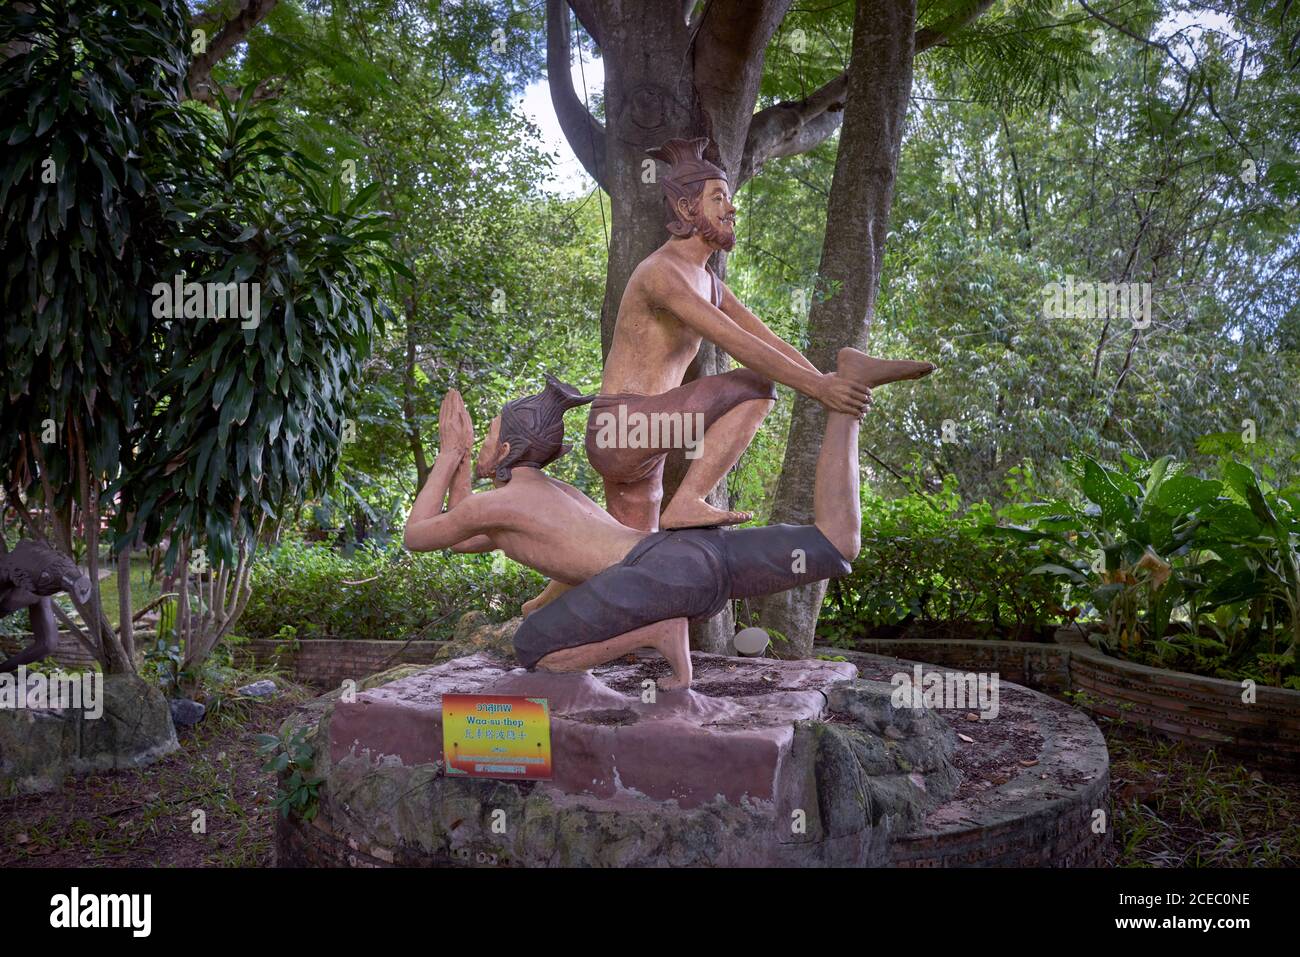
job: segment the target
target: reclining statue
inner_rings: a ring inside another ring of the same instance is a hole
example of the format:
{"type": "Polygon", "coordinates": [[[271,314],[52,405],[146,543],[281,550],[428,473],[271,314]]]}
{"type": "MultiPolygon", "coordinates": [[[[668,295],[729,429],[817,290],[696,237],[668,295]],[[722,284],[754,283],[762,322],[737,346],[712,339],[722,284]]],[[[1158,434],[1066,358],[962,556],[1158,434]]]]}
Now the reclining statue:
{"type": "MultiPolygon", "coordinates": [[[[688,688],[692,677],[687,621],[711,618],[731,599],[769,594],[848,573],[860,547],[858,447],[859,415],[829,411],[814,485],[814,525],[775,525],[748,529],[696,528],[650,532],[621,523],[578,490],[545,474],[541,469],[565,451],[563,412],[593,400],[550,376],[544,392],[507,403],[491,424],[475,464],[477,474],[492,477],[493,490],[471,495],[470,459],[474,429],[459,393],[453,390],[445,397],[440,414],[440,450],[427,483],[417,497],[405,528],[404,545],[416,552],[446,548],[466,553],[497,550],[569,587],[550,602],[527,615],[513,638],[517,656],[523,666],[558,672],[587,670],[643,647],[656,648],[671,664],[673,675],[657,684],[662,691],[688,688]]],[[[839,351],[837,374],[869,394],[868,384],[880,377],[880,361],[851,348],[839,351]]],[[[895,378],[917,378],[911,362],[895,378]]]]}
{"type": "Polygon", "coordinates": [[[21,665],[41,660],[54,652],[58,643],[58,630],[50,597],[62,591],[70,591],[83,603],[90,598],[91,579],[68,557],[45,545],[29,540],[22,540],[11,552],[0,554],[0,618],[24,608],[29,608],[33,641],[26,649],[0,663],[0,673],[13,672],[21,665]]]}

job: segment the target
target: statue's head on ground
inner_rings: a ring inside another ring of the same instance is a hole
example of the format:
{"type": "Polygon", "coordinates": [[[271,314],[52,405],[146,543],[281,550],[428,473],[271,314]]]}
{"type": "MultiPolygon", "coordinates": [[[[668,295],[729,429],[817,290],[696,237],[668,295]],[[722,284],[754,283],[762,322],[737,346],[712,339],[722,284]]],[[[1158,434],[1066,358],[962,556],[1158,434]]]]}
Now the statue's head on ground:
{"type": "Polygon", "coordinates": [[[669,166],[668,174],[659,178],[667,215],[667,228],[674,236],[685,238],[698,233],[711,247],[729,252],[736,244],[734,225],[735,215],[726,172],[705,155],[717,157],[717,149],[707,137],[689,139],[671,139],[661,146],[647,151],[649,155],[669,166]]]}
{"type": "Polygon", "coordinates": [[[507,403],[492,422],[476,463],[476,471],[480,477],[491,475],[499,485],[510,481],[512,469],[519,467],[542,468],[570,449],[564,442],[564,414],[568,409],[591,402],[596,395],[582,395],[573,387],[548,374],[546,386],[541,393],[520,398],[507,403]]]}

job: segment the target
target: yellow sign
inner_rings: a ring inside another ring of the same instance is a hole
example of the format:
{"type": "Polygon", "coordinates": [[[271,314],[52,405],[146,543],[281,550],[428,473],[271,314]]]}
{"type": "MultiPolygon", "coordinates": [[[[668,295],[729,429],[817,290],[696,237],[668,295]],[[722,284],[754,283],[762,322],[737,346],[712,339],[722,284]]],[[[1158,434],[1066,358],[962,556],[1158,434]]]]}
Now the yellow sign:
{"type": "Polygon", "coordinates": [[[442,703],[442,718],[445,772],[449,775],[462,775],[478,777],[544,780],[552,777],[548,699],[517,696],[445,694],[442,703]]]}

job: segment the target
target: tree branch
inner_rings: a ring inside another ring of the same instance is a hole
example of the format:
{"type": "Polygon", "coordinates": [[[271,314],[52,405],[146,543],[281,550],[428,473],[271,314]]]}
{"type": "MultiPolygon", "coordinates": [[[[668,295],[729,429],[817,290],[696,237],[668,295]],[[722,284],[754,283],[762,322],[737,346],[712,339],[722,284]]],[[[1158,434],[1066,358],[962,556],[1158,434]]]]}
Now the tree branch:
{"type": "Polygon", "coordinates": [[[82,646],[94,656],[95,660],[103,663],[105,656],[102,650],[95,645],[86,634],[57,603],[52,603],[52,607],[56,615],[72,635],[80,642],[82,646]]]}
{"type": "Polygon", "coordinates": [[[192,62],[187,79],[191,98],[210,103],[213,96],[211,73],[216,64],[234,49],[275,7],[277,0],[240,0],[238,11],[208,43],[204,52],[196,55],[192,62]]]}
{"type": "Polygon", "coordinates": [[[914,42],[914,56],[936,45],[946,44],[953,35],[968,26],[984,14],[993,4],[994,0],[969,0],[962,9],[931,27],[924,27],[916,31],[914,42]]]}
{"type": "Polygon", "coordinates": [[[847,70],[801,101],[779,103],[755,113],[750,125],[742,158],[738,188],[759,171],[769,159],[796,155],[816,147],[837,129],[842,119],[848,84],[847,70]]]}
{"type": "MultiPolygon", "coordinates": [[[[846,70],[801,101],[779,103],[755,114],[747,136],[737,188],[757,173],[768,160],[800,154],[813,149],[833,134],[842,121],[848,74],[846,70]]],[[[934,25],[916,30],[914,37],[914,56],[934,46],[945,44],[952,36],[978,19],[992,6],[994,0],[970,0],[963,9],[934,25]]]]}
{"type": "Polygon", "coordinates": [[[571,7],[579,23],[599,48],[605,45],[601,23],[596,14],[596,4],[589,0],[567,0],[567,6],[571,7]]]}
{"type": "Polygon", "coordinates": [[[569,4],[566,0],[547,0],[547,71],[552,103],[566,140],[588,174],[608,193],[605,157],[605,131],[603,126],[593,117],[574,90],[570,73],[569,4]]]}

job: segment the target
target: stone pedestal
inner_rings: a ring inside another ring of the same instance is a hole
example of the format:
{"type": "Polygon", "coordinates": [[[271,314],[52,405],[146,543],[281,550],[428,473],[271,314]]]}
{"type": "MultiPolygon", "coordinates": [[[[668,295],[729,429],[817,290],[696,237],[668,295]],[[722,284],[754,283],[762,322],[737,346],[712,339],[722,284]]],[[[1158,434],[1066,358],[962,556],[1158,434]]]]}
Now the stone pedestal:
{"type": "Polygon", "coordinates": [[[842,662],[752,660],[697,654],[692,691],[646,693],[647,683],[668,672],[659,656],[636,658],[586,674],[554,675],[513,668],[486,654],[461,658],[324,706],[314,732],[322,799],[316,819],[281,827],[280,863],[447,863],[487,863],[533,866],[732,866],[884,864],[893,837],[918,825],[926,812],[955,790],[957,775],[947,758],[952,743],[944,723],[928,711],[893,711],[888,684],[856,680],[856,667],[842,662]],[[446,777],[442,761],[441,699],[444,693],[495,693],[548,698],[555,777],[542,783],[446,777]],[[828,701],[844,709],[832,715],[828,701]]]}
{"type": "Polygon", "coordinates": [[[309,727],[321,788],[317,812],[310,821],[292,817],[277,824],[278,862],[283,866],[927,866],[1097,864],[1109,838],[1090,829],[1098,808],[1109,814],[1105,741],[1086,715],[1042,695],[1003,681],[1001,712],[990,722],[964,710],[895,707],[891,676],[914,666],[895,659],[855,654],[855,662],[782,661],[693,654],[696,679],[690,692],[645,694],[647,683],[669,672],[659,656],[631,657],[588,674],[558,675],[520,670],[488,650],[431,668],[407,667],[374,679],[370,689],[344,703],[337,692],[309,704],[288,721],[309,727]],[[441,704],[447,693],[487,693],[542,697],[549,700],[554,777],[539,782],[473,779],[443,773],[441,704]]]}

